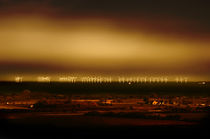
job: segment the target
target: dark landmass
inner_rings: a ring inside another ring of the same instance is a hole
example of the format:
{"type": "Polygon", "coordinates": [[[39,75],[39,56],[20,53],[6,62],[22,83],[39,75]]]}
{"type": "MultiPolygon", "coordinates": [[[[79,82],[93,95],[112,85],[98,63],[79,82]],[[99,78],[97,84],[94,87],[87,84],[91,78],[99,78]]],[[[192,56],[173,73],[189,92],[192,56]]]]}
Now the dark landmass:
{"type": "Polygon", "coordinates": [[[33,138],[50,137],[63,138],[68,136],[68,138],[85,138],[89,137],[94,138],[104,137],[108,138],[113,137],[117,138],[122,137],[127,137],[144,136],[157,138],[169,135],[178,137],[182,135],[200,137],[208,134],[209,124],[210,101],[209,94],[209,83],[204,84],[194,83],[177,84],[177,83],[167,83],[138,84],[134,83],[130,84],[122,83],[105,83],[101,84],[91,83],[60,83],[52,82],[48,83],[26,82],[21,83],[5,82],[0,82],[0,118],[1,126],[0,133],[2,138],[33,138]]]}

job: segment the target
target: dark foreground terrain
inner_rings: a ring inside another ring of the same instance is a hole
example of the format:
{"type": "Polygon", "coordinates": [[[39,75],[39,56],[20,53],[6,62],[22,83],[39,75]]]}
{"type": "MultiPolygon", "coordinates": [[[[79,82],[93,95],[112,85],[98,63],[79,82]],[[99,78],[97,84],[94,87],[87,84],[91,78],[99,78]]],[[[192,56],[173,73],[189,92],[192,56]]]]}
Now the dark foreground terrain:
{"type": "Polygon", "coordinates": [[[33,138],[39,139],[40,138],[123,138],[169,138],[174,137],[179,138],[184,137],[188,138],[193,137],[201,138],[209,135],[209,96],[210,88],[209,83],[204,85],[197,83],[178,84],[174,83],[162,84],[138,84],[134,83],[130,84],[111,83],[99,84],[87,83],[89,84],[79,83],[26,83],[1,82],[0,85],[1,100],[0,109],[0,139],[33,138]]]}
{"type": "Polygon", "coordinates": [[[191,136],[198,137],[203,137],[209,134],[209,118],[204,119],[198,124],[191,122],[180,122],[168,120],[151,120],[139,119],[123,118],[103,117],[85,116],[87,117],[77,116],[47,116],[45,117],[35,117],[15,119],[5,120],[1,120],[1,138],[50,138],[95,138],[99,138],[104,137],[108,138],[135,137],[150,137],[161,138],[173,136],[174,137],[180,137],[182,136],[187,137],[191,136]]]}

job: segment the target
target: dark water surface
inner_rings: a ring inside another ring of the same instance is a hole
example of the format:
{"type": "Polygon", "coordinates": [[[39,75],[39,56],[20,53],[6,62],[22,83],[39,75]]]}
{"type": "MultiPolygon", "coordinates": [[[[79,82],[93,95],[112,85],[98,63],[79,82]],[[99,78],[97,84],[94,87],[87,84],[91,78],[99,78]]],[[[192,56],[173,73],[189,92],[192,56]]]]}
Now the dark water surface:
{"type": "Polygon", "coordinates": [[[197,83],[199,82],[179,83],[172,82],[166,83],[130,83],[132,84],[124,83],[113,82],[111,83],[79,83],[81,82],[73,83],[68,83],[52,82],[48,83],[28,82],[17,83],[13,82],[0,82],[0,94],[15,93],[22,92],[22,91],[27,89],[31,91],[32,92],[45,92],[50,93],[67,94],[71,95],[72,94],[119,94],[134,95],[132,94],[139,95],[150,95],[154,93],[155,93],[159,95],[176,95],[197,96],[209,96],[210,94],[210,83],[202,84],[197,83]]]}

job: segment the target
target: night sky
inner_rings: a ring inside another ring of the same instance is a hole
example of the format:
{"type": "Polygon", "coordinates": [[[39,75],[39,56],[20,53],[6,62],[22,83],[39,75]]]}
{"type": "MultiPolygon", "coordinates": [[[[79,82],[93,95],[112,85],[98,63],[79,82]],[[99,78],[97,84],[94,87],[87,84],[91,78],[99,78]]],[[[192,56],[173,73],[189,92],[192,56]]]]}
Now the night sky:
{"type": "Polygon", "coordinates": [[[174,0],[135,0],[52,0],[0,0],[0,80],[7,80],[16,75],[25,76],[50,75],[52,76],[61,75],[123,75],[127,76],[132,75],[167,76],[186,76],[193,80],[210,80],[210,9],[207,1],[191,1],[184,0],[180,1],[174,0]]]}

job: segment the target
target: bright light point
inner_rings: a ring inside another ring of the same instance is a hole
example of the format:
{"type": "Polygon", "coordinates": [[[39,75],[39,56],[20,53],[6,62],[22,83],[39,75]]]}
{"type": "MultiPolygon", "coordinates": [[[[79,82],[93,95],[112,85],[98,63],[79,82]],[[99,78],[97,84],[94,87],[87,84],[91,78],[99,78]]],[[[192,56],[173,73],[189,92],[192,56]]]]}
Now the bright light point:
{"type": "Polygon", "coordinates": [[[50,77],[46,76],[39,76],[38,78],[37,76],[37,81],[40,82],[50,82],[50,77]]]}
{"type": "Polygon", "coordinates": [[[23,81],[23,77],[18,77],[20,76],[16,77],[15,78],[15,82],[17,82],[18,83],[23,81]]]}

